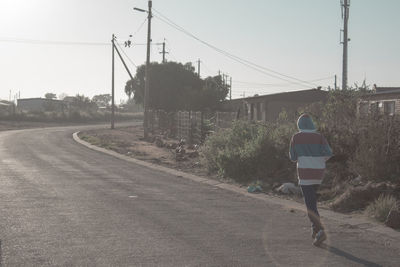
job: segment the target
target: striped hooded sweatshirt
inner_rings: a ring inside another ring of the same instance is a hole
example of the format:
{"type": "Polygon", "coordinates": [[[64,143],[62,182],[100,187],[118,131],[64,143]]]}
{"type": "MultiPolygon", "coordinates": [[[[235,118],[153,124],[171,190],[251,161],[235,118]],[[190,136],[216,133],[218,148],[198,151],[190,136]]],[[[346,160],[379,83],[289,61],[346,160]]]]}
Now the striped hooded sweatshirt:
{"type": "Polygon", "coordinates": [[[308,114],[304,114],[299,117],[297,124],[299,131],[292,137],[291,141],[289,154],[292,161],[297,162],[297,170],[299,182],[299,185],[306,185],[321,184],[324,175],[325,167],[325,162],[333,155],[330,147],[323,135],[317,132],[311,118],[308,114]]]}

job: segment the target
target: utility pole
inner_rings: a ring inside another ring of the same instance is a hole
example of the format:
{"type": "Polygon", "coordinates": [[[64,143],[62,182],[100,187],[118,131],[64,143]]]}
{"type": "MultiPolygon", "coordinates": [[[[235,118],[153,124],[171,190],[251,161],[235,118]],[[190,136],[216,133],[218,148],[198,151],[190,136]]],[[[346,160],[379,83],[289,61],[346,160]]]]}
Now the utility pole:
{"type": "Polygon", "coordinates": [[[166,61],[165,57],[166,56],[164,55],[169,53],[165,51],[165,38],[162,44],[163,48],[162,47],[162,52],[159,53],[163,55],[162,62],[163,63],[167,62],[166,61]]]}
{"type": "Polygon", "coordinates": [[[342,41],[343,47],[343,60],[342,81],[342,90],[347,90],[348,74],[348,69],[347,65],[348,61],[348,41],[351,41],[348,37],[348,24],[349,14],[350,0],[341,0],[343,23],[343,43],[342,41]]]}
{"type": "Polygon", "coordinates": [[[232,77],[230,77],[230,87],[229,85],[230,93],[230,100],[232,100],[232,77]]]}
{"type": "Polygon", "coordinates": [[[145,77],[145,84],[144,105],[144,138],[147,139],[149,130],[148,128],[149,118],[148,119],[149,111],[149,88],[150,78],[149,74],[150,62],[150,56],[151,34],[151,30],[152,8],[152,1],[150,0],[148,2],[148,24],[147,45],[147,54],[146,58],[145,77]]]}
{"type": "Polygon", "coordinates": [[[198,64],[198,76],[200,79],[200,66],[201,62],[199,58],[197,62],[198,64]]]}
{"type": "Polygon", "coordinates": [[[337,76],[335,73],[335,77],[334,75],[335,78],[334,85],[335,90],[337,90],[337,76]]]}
{"type": "Polygon", "coordinates": [[[148,119],[149,111],[148,113],[149,105],[149,95],[150,97],[149,91],[150,76],[149,74],[150,60],[150,56],[151,34],[151,30],[152,8],[152,1],[150,0],[148,2],[148,11],[138,8],[135,7],[134,10],[141,12],[147,12],[148,14],[148,23],[147,44],[147,53],[146,58],[145,77],[145,81],[144,104],[144,121],[143,125],[144,131],[144,138],[147,139],[148,137],[148,125],[149,117],[148,119]]]}
{"type": "Polygon", "coordinates": [[[115,46],[115,36],[113,33],[112,38],[112,106],[111,123],[111,129],[114,129],[114,117],[115,107],[114,102],[115,104],[114,96],[115,98],[114,91],[114,68],[115,46]]]}

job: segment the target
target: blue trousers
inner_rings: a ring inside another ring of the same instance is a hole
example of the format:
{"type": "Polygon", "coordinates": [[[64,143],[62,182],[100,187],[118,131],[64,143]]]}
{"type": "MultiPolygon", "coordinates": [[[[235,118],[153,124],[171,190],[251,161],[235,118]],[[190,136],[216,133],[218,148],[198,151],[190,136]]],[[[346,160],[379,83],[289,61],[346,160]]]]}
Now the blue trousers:
{"type": "Polygon", "coordinates": [[[321,223],[320,218],[317,207],[317,195],[316,193],[318,189],[319,185],[300,185],[303,195],[306,207],[307,207],[307,213],[312,225],[313,231],[317,232],[324,229],[321,223]]]}

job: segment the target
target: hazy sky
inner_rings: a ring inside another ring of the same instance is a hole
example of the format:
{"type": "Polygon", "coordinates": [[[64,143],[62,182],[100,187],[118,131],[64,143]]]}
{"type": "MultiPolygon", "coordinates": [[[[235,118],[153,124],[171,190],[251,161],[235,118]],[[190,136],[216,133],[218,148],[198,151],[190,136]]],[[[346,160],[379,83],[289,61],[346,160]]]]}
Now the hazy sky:
{"type": "MultiPolygon", "coordinates": [[[[258,72],[232,60],[164,23],[156,12],[152,22],[152,39],[154,44],[166,39],[168,55],[166,59],[186,63],[201,60],[201,76],[217,75],[219,69],[233,77],[233,97],[247,96],[311,88],[315,85],[333,86],[334,74],[338,75],[338,85],[341,84],[342,48],[339,37],[342,26],[340,0],[153,0],[154,9],[199,38],[225,51],[274,71],[305,81],[320,80],[309,84],[293,84],[283,80],[258,72]]],[[[46,92],[73,95],[78,93],[91,97],[96,94],[109,93],[111,89],[111,35],[115,32],[120,43],[126,41],[130,34],[134,34],[132,42],[142,44],[146,41],[147,25],[139,26],[145,21],[147,14],[135,11],[133,7],[147,8],[147,0],[0,0],[0,99],[9,99],[11,89],[12,98],[20,91],[22,97],[43,97],[46,92]],[[47,42],[32,43],[31,40],[47,42]]],[[[377,84],[381,86],[400,86],[400,37],[398,33],[400,26],[400,0],[351,0],[349,30],[349,84],[360,83],[366,78],[368,84],[377,84]]],[[[120,62],[116,60],[116,99],[125,99],[124,86],[129,77],[120,62]]],[[[145,46],[139,45],[124,50],[134,64],[140,65],[145,62],[145,46]]],[[[161,46],[153,45],[151,59],[160,62],[163,57],[159,54],[161,46]]],[[[128,60],[129,66],[135,74],[135,66],[128,60]]]]}

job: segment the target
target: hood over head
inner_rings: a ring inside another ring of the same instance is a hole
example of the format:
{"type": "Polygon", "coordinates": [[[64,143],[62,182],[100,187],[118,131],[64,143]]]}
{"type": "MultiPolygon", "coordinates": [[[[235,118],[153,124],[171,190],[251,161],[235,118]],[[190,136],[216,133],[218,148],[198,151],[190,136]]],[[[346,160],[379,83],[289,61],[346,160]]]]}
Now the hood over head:
{"type": "Polygon", "coordinates": [[[298,129],[301,131],[309,131],[313,132],[316,131],[315,125],[314,124],[311,118],[308,114],[302,114],[299,118],[297,122],[298,129]]]}

